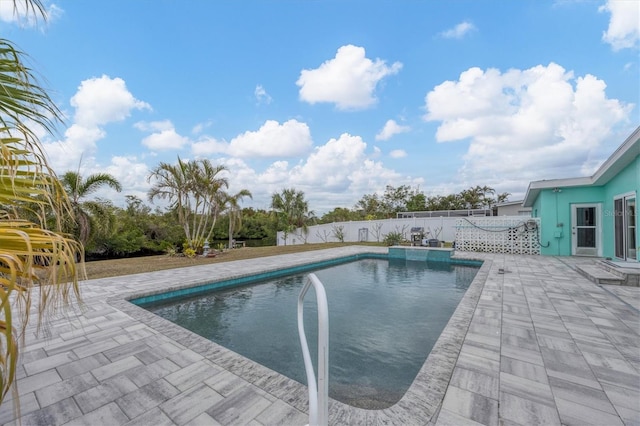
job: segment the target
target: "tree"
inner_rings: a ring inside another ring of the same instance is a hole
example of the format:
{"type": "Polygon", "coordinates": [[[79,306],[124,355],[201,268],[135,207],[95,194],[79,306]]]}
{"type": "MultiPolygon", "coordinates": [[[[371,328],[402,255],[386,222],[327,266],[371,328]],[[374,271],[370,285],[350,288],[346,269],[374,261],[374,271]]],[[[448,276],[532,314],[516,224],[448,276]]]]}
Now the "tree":
{"type": "Polygon", "coordinates": [[[356,212],[352,211],[348,208],[336,207],[331,211],[326,213],[320,218],[319,223],[324,223],[345,222],[355,220],[360,220],[360,215],[356,212]]]}
{"type": "Polygon", "coordinates": [[[398,212],[407,210],[406,208],[407,202],[412,194],[412,191],[410,187],[406,185],[402,185],[398,187],[394,187],[390,185],[387,185],[382,198],[386,216],[389,217],[393,217],[398,212]]]}
{"type": "Polygon", "coordinates": [[[366,194],[355,204],[355,209],[361,211],[363,219],[368,220],[388,218],[395,217],[398,212],[405,211],[420,211],[425,209],[426,199],[425,195],[417,188],[413,188],[407,185],[402,185],[395,187],[391,185],[387,185],[382,196],[378,196],[376,193],[370,194],[366,194]]]}
{"type": "Polygon", "coordinates": [[[108,204],[103,201],[97,200],[87,200],[86,198],[97,191],[102,187],[107,186],[119,192],[123,189],[116,178],[109,174],[103,173],[90,174],[85,180],[78,172],[68,171],[62,175],[61,180],[62,184],[70,199],[75,219],[73,226],[73,233],[85,247],[92,236],[92,234],[99,233],[103,235],[108,235],[113,229],[115,225],[115,218],[108,204]]]}
{"type": "Polygon", "coordinates": [[[409,198],[406,203],[406,210],[410,212],[415,211],[424,211],[426,207],[426,202],[427,202],[425,194],[417,190],[409,195],[409,198]]]}
{"type": "Polygon", "coordinates": [[[304,193],[293,188],[287,188],[278,193],[272,194],[271,208],[276,219],[276,229],[284,232],[284,242],[286,246],[287,236],[298,228],[302,228],[302,231],[306,233],[308,229],[307,227],[309,222],[314,216],[313,212],[309,210],[308,203],[304,198],[304,193]]]}
{"type": "Polygon", "coordinates": [[[224,189],[228,188],[228,179],[219,175],[228,169],[222,165],[215,166],[207,159],[183,161],[178,156],[178,163],[174,165],[162,162],[154,169],[148,177],[149,181],[155,181],[148,193],[149,200],[153,202],[155,198],[167,199],[170,203],[169,208],[177,212],[179,222],[183,228],[186,238],[187,245],[194,250],[200,250],[205,242],[211,239],[215,225],[227,195],[224,189]]]}
{"type": "MultiPolygon", "coordinates": [[[[69,200],[54,172],[47,164],[38,135],[41,130],[53,135],[56,123],[61,123],[62,115],[36,77],[23,61],[25,55],[6,39],[0,39],[0,402],[4,399],[15,379],[19,347],[16,335],[24,332],[29,320],[32,290],[37,288],[39,294],[37,310],[39,323],[47,316],[47,312],[59,306],[66,306],[74,295],[79,299],[77,256],[82,256],[82,248],[80,244],[62,235],[60,217],[73,214],[69,200]],[[47,215],[58,217],[48,230],[47,215]],[[31,217],[37,217],[36,221],[26,221],[26,205],[31,217]]],[[[27,0],[23,3],[32,14],[46,17],[40,0],[27,0]]]]}
{"type": "Polygon", "coordinates": [[[229,240],[228,245],[229,249],[233,247],[233,239],[234,231],[238,229],[242,226],[242,210],[240,207],[239,202],[245,197],[253,198],[251,193],[248,189],[244,189],[233,195],[227,195],[225,202],[229,224],[228,235],[229,240]]]}
{"type": "Polygon", "coordinates": [[[426,211],[452,210],[458,210],[466,208],[466,204],[464,200],[459,194],[448,194],[450,195],[442,196],[439,195],[435,196],[427,197],[426,202],[426,211]]]}
{"type": "Polygon", "coordinates": [[[360,211],[363,219],[368,220],[379,219],[386,218],[382,210],[382,203],[379,197],[376,193],[372,194],[366,194],[358,201],[354,207],[356,210],[360,211]]]}
{"type": "Polygon", "coordinates": [[[465,208],[470,209],[479,209],[484,205],[486,196],[486,192],[479,186],[475,186],[460,192],[461,199],[462,198],[466,204],[465,208]]]}

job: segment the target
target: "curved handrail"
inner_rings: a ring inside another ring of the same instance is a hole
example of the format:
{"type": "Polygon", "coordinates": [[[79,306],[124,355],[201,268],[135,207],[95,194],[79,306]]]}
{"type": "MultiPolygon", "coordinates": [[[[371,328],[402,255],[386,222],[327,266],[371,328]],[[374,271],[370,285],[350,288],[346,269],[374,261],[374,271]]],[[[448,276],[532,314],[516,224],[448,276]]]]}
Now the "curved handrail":
{"type": "Polygon", "coordinates": [[[309,392],[309,419],[310,425],[317,426],[324,426],[328,424],[328,312],[328,307],[325,288],[315,274],[311,273],[302,289],[298,298],[298,329],[304,360],[309,392]],[[317,383],[304,329],[303,307],[304,297],[312,284],[316,292],[318,315],[318,379],[317,383]]]}

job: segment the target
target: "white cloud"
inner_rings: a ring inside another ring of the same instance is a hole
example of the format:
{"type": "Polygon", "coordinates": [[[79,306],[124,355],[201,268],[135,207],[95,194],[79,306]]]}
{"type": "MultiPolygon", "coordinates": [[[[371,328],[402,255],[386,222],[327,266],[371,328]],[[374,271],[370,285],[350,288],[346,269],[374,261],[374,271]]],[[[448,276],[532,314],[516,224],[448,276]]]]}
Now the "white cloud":
{"type": "Polygon", "coordinates": [[[69,170],[77,170],[80,164],[90,167],[96,164],[95,158],[98,147],[97,143],[107,135],[103,127],[109,123],[121,121],[130,116],[132,109],[151,109],[147,103],[137,100],[126,88],[125,82],[119,78],[112,79],[106,76],[86,80],[81,83],[75,95],[71,98],[70,103],[74,107],[73,122],[64,133],[64,139],[60,141],[44,141],[43,146],[52,167],[59,173],[63,173],[69,170]]]}
{"type": "Polygon", "coordinates": [[[598,11],[605,12],[610,12],[611,15],[607,31],[603,33],[603,40],[611,45],[614,51],[616,51],[627,48],[637,48],[640,37],[640,3],[636,0],[607,0],[606,4],[600,7],[598,11]]]}
{"type": "Polygon", "coordinates": [[[249,188],[253,193],[251,204],[263,208],[268,208],[271,195],[287,187],[293,187],[303,191],[312,208],[321,214],[337,206],[352,207],[359,198],[366,193],[382,192],[387,184],[391,183],[395,185],[420,183],[422,180],[413,181],[384,166],[381,162],[372,160],[372,154],[367,153],[367,144],[358,136],[343,134],[337,139],[333,138],[313,151],[306,159],[294,164],[281,160],[273,162],[261,171],[253,169],[239,159],[219,160],[228,166],[232,175],[233,191],[243,188],[249,188]]]}
{"type": "Polygon", "coordinates": [[[97,127],[88,128],[73,124],[64,132],[64,140],[60,141],[43,142],[43,148],[47,155],[49,163],[54,170],[59,173],[63,173],[70,170],[77,170],[80,164],[94,163],[97,149],[97,142],[105,137],[105,132],[97,127]]]}
{"type": "Polygon", "coordinates": [[[199,123],[192,128],[192,133],[196,135],[200,134],[206,129],[210,127],[213,123],[209,119],[209,121],[203,123],[199,123]]]}
{"type": "Polygon", "coordinates": [[[178,134],[172,127],[171,129],[166,129],[143,138],[142,144],[153,151],[179,150],[180,149],[189,143],[189,139],[178,134]]]}
{"type": "Polygon", "coordinates": [[[248,131],[232,139],[229,145],[228,153],[233,156],[242,157],[285,157],[301,155],[307,153],[313,144],[309,128],[307,124],[292,119],[280,124],[274,120],[267,120],[258,131],[248,131]]]}
{"type": "Polygon", "coordinates": [[[476,28],[472,23],[467,21],[464,21],[451,28],[440,33],[440,37],[451,39],[460,39],[470,32],[476,29],[476,28]]]}
{"type": "Polygon", "coordinates": [[[379,82],[387,76],[397,74],[403,66],[399,61],[388,67],[385,61],[378,59],[373,61],[365,57],[365,48],[351,45],[347,45],[339,48],[334,59],[326,60],[319,68],[308,70],[302,70],[299,78],[296,83],[300,88],[299,95],[301,100],[313,104],[320,102],[335,103],[339,110],[354,110],[368,108],[376,103],[375,90],[379,82]]]}
{"type": "Polygon", "coordinates": [[[223,153],[227,151],[228,147],[228,143],[223,141],[219,141],[215,138],[206,136],[195,142],[191,143],[192,153],[196,156],[206,156],[211,155],[217,153],[223,153]]]}
{"type": "Polygon", "coordinates": [[[399,149],[395,150],[392,150],[389,154],[391,158],[397,159],[406,157],[407,155],[406,151],[399,149]]]}
{"type": "Polygon", "coordinates": [[[228,143],[211,138],[206,138],[191,145],[195,155],[222,153],[241,158],[250,157],[291,157],[307,154],[313,145],[309,127],[304,123],[291,119],[281,124],[274,120],[268,120],[256,131],[247,131],[235,137],[228,143]]]}
{"type": "Polygon", "coordinates": [[[151,109],[150,105],[144,102],[138,100],[127,90],[125,82],[120,78],[112,78],[105,75],[99,78],[93,78],[83,81],[78,89],[77,93],[72,97],[70,103],[76,110],[74,118],[75,123],[85,126],[98,126],[113,122],[121,121],[130,116],[132,110],[151,109]]]}
{"type": "Polygon", "coordinates": [[[150,132],[159,132],[167,130],[173,130],[175,125],[169,120],[164,120],[160,121],[154,121],[150,122],[142,121],[136,122],[134,125],[135,128],[141,131],[150,132]]]}
{"type": "Polygon", "coordinates": [[[399,125],[395,120],[388,120],[382,130],[375,136],[375,140],[381,140],[385,141],[388,140],[395,135],[398,134],[407,132],[412,129],[408,126],[399,125]]]}
{"type": "MultiPolygon", "coordinates": [[[[117,204],[125,204],[126,195],[134,195],[146,201],[148,190],[152,187],[147,178],[148,178],[150,171],[148,167],[145,163],[138,161],[136,157],[113,156],[111,160],[111,163],[101,171],[112,175],[118,180],[124,189],[120,194],[116,195],[112,193],[110,198],[117,204]]],[[[101,196],[98,192],[97,196],[101,196]]]]}
{"type": "Polygon", "coordinates": [[[261,182],[270,186],[276,185],[289,186],[289,166],[287,161],[276,161],[269,166],[264,172],[260,174],[260,182],[261,182]]]}
{"type": "Polygon", "coordinates": [[[310,184],[321,185],[328,189],[339,190],[343,190],[347,188],[349,184],[349,176],[354,166],[359,165],[364,161],[365,155],[366,143],[358,136],[352,136],[346,133],[341,135],[337,140],[333,138],[324,145],[318,148],[309,156],[304,164],[296,167],[293,172],[296,177],[296,181],[305,184],[310,184]]]}
{"type": "Polygon", "coordinates": [[[272,100],[272,98],[266,91],[263,87],[262,85],[257,85],[254,91],[254,94],[256,98],[258,104],[270,104],[272,100]]]}
{"type": "Polygon", "coordinates": [[[615,126],[626,121],[633,106],[624,104],[614,99],[607,99],[605,92],[606,83],[591,75],[576,78],[559,65],[552,63],[547,66],[540,65],[526,70],[513,69],[503,73],[495,69],[482,70],[478,68],[471,68],[461,74],[459,80],[443,82],[426,95],[426,121],[441,121],[436,133],[437,142],[444,142],[469,139],[470,143],[460,175],[472,184],[491,184],[490,179],[504,179],[515,176],[524,188],[530,180],[579,176],[590,154],[602,144],[615,126]]]}

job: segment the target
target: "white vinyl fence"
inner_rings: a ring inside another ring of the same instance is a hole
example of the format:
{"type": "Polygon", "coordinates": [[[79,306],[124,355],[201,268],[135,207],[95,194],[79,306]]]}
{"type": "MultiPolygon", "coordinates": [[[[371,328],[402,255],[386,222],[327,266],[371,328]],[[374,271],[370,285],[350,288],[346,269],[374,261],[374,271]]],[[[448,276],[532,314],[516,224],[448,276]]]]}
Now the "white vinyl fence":
{"type": "Polygon", "coordinates": [[[411,241],[411,228],[423,228],[424,238],[455,243],[456,250],[462,251],[540,255],[539,235],[540,219],[517,216],[471,217],[461,218],[452,217],[391,219],[381,220],[341,222],[310,226],[305,234],[300,227],[295,232],[288,234],[285,242],[283,232],[277,232],[277,245],[290,245],[310,243],[337,242],[382,242],[387,234],[391,232],[401,233],[406,241],[411,241]]]}
{"type": "Polygon", "coordinates": [[[411,239],[411,228],[420,227],[424,229],[424,238],[431,239],[437,239],[441,241],[453,242],[455,237],[455,228],[456,218],[444,217],[436,218],[415,218],[341,222],[310,226],[305,234],[300,227],[295,232],[288,234],[285,244],[284,235],[281,231],[277,233],[277,245],[289,245],[312,243],[335,242],[382,242],[387,234],[391,232],[397,232],[402,234],[407,241],[411,239]]]}

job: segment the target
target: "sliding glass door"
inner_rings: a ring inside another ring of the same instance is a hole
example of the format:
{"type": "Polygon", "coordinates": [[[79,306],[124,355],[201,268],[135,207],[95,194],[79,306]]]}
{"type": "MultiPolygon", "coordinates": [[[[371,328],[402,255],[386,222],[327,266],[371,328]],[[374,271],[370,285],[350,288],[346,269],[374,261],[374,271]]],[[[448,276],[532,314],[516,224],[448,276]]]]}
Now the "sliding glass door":
{"type": "Polygon", "coordinates": [[[636,216],[637,214],[635,193],[618,197],[614,199],[614,235],[615,257],[622,260],[636,260],[636,250],[637,246],[636,235],[636,216]]]}

